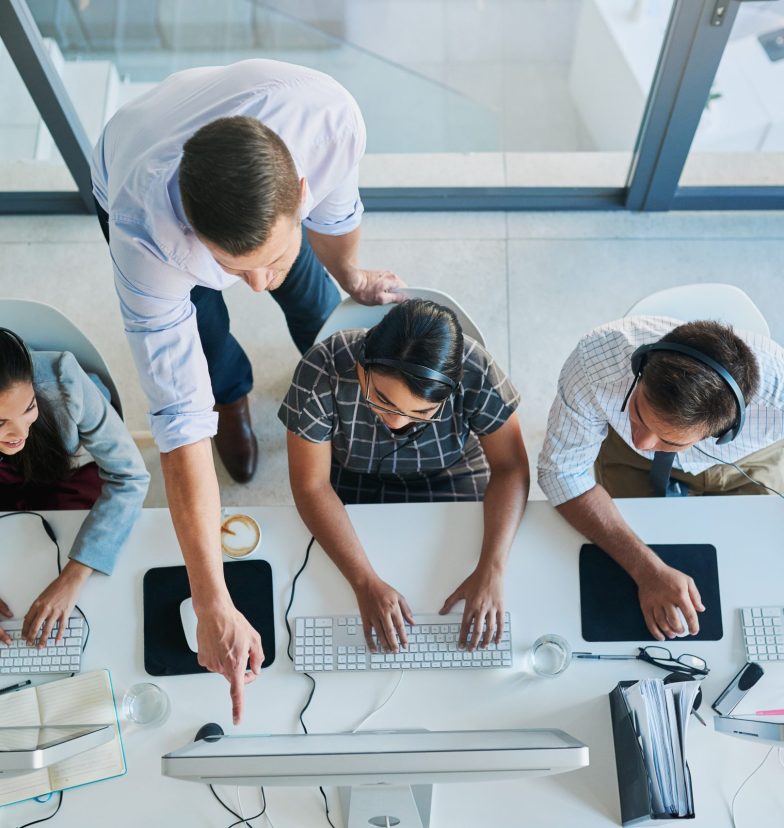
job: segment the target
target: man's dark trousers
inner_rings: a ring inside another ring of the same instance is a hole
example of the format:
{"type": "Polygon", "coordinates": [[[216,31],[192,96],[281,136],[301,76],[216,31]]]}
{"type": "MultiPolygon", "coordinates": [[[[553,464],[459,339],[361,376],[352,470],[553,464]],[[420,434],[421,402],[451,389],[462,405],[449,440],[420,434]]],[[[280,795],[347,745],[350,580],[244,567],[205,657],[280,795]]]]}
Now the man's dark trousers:
{"type": "MultiPolygon", "coordinates": [[[[198,286],[192,289],[190,296],[197,312],[197,327],[207,363],[216,404],[226,404],[234,402],[249,393],[253,384],[252,368],[246,354],[230,332],[229,314],[221,291],[198,286]]],[[[283,310],[291,337],[302,354],[313,344],[318,331],[340,300],[339,292],[310,246],[303,227],[302,243],[298,256],[282,285],[269,293],[283,310]]],[[[109,241],[108,215],[96,201],[99,222],[105,238],[109,241]]]]}

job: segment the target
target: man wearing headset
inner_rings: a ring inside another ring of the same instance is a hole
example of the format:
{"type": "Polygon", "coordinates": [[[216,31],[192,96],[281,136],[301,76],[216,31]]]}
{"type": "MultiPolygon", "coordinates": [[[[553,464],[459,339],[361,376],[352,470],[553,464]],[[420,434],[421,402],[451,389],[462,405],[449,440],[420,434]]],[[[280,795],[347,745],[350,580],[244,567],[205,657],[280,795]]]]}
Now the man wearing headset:
{"type": "Polygon", "coordinates": [[[734,330],[717,322],[681,322],[667,317],[629,317],[598,327],[582,338],[563,366],[548,421],[547,434],[538,465],[538,480],[546,496],[571,525],[607,552],[635,580],[646,625],[657,641],[684,632],[675,608],[681,609],[691,635],[699,632],[698,613],[705,609],[693,579],[664,563],[625,523],[611,498],[716,494],[763,494],[784,489],[784,349],[764,336],[734,330]]]}

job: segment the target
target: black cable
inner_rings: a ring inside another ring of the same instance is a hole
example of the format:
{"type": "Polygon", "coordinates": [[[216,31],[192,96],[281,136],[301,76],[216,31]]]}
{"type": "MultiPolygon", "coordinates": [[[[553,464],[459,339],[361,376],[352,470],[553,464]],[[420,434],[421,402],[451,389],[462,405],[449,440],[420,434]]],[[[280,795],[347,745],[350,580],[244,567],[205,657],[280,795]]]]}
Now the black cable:
{"type": "MultiPolygon", "coordinates": [[[[288,636],[287,656],[293,665],[294,662],[292,647],[293,637],[289,620],[289,616],[295,597],[297,581],[307,566],[312,548],[316,538],[312,536],[307,546],[304,561],[292,580],[291,590],[288,604],[284,614],[284,620],[288,636]]],[[[304,720],[304,715],[311,703],[316,689],[316,680],[310,673],[303,673],[312,683],[311,689],[306,701],[299,714],[299,721],[304,733],[308,735],[308,730],[304,720]]],[[[319,786],[319,790],[324,800],[325,816],[331,828],[335,828],[330,816],[328,801],[323,786],[319,786]]]]}
{"type": "Polygon", "coordinates": [[[325,812],[326,818],[331,828],[335,828],[335,827],[330,817],[330,812],[327,797],[323,787],[319,785],[319,790],[323,798],[324,802],[325,812]]]}
{"type": "Polygon", "coordinates": [[[56,816],[60,809],[62,805],[64,795],[62,790],[57,793],[59,794],[58,803],[56,808],[53,813],[46,817],[29,822],[28,822],[18,827],[20,828],[30,828],[28,827],[45,822],[51,819],[56,816]]]}
{"type": "MultiPolygon", "coordinates": [[[[31,515],[39,518],[46,533],[55,546],[56,550],[56,562],[58,575],[62,574],[61,553],[60,547],[55,533],[50,523],[40,513],[30,510],[21,510],[0,515],[0,519],[12,517],[20,515],[31,515]]],[[[86,626],[86,634],[82,646],[82,653],[85,649],[90,635],[90,626],[86,615],[79,605],[75,603],[74,607],[80,614],[86,626]]],[[[75,672],[70,674],[72,678],[76,674],[75,672]]]]}
{"type": "Polygon", "coordinates": [[[262,802],[262,809],[258,814],[247,817],[243,817],[235,811],[227,804],[223,800],[217,793],[213,785],[210,783],[209,788],[214,797],[224,809],[238,819],[227,828],[234,828],[239,825],[244,824],[249,824],[251,820],[259,819],[266,811],[267,805],[265,790],[263,786],[260,787],[262,802]]]}
{"type": "Polygon", "coordinates": [[[292,582],[289,601],[284,616],[284,620],[288,635],[288,641],[287,654],[291,662],[294,663],[292,652],[292,633],[289,621],[289,614],[294,601],[297,581],[307,565],[312,547],[316,538],[312,536],[307,546],[304,560],[300,568],[295,575],[292,582]]]}

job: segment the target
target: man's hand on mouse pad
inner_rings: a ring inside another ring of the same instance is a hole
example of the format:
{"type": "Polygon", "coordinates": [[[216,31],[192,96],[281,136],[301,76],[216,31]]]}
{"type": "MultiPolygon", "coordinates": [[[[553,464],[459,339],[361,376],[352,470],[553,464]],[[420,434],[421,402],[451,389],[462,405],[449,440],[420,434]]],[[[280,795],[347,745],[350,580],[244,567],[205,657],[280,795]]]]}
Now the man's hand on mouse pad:
{"type": "Polygon", "coordinates": [[[684,635],[678,612],[679,608],[685,620],[689,634],[696,635],[699,631],[699,623],[697,613],[705,610],[693,578],[680,571],[661,562],[657,562],[638,582],[638,591],[640,604],[647,628],[657,641],[684,635]]]}

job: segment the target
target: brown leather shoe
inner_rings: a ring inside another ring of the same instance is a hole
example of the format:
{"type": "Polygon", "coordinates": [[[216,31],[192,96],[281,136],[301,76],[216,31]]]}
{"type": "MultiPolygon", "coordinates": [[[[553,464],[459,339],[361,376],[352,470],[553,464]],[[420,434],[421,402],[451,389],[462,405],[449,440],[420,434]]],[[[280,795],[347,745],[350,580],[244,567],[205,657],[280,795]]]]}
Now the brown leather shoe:
{"type": "Polygon", "coordinates": [[[226,404],[215,404],[214,410],[218,412],[218,430],[214,440],[219,455],[228,473],[238,483],[248,483],[255,474],[258,458],[258,448],[257,441],[252,429],[247,395],[232,403],[226,404]]]}

